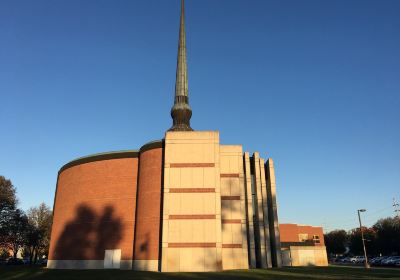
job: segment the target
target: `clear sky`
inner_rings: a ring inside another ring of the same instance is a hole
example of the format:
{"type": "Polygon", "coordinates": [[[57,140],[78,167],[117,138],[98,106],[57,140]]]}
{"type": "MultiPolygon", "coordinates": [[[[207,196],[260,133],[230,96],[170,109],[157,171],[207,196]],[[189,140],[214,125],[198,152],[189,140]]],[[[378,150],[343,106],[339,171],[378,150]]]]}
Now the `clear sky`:
{"type": "MultiPolygon", "coordinates": [[[[339,228],[348,229],[357,226],[356,209],[367,208],[364,219],[370,226],[377,218],[393,215],[392,198],[400,195],[400,1],[338,0],[334,1],[240,0],[186,0],[186,17],[190,99],[193,112],[192,127],[197,130],[219,130],[222,144],[242,144],[245,151],[259,151],[263,157],[273,157],[276,171],[280,222],[322,225],[328,230],[339,228]]],[[[180,6],[179,0],[113,1],[40,0],[32,1],[1,0],[0,8],[0,174],[12,180],[17,189],[21,208],[26,209],[43,201],[52,206],[58,170],[62,165],[78,157],[100,152],[140,148],[145,142],[163,138],[164,133],[171,125],[170,111],[173,101],[180,6]]]]}

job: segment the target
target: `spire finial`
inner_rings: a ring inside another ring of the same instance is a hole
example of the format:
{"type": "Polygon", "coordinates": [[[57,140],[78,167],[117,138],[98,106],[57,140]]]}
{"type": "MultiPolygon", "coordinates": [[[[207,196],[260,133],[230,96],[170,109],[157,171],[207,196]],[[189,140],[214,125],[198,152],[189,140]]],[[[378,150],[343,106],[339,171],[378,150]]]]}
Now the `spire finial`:
{"type": "Polygon", "coordinates": [[[186,44],[185,24],[184,9],[184,0],[182,0],[181,3],[180,29],[179,34],[178,53],[176,74],[175,95],[174,105],[171,110],[171,115],[173,119],[173,126],[168,130],[173,131],[190,131],[194,130],[190,126],[190,120],[192,113],[189,103],[188,92],[188,82],[187,67],[186,44]]]}

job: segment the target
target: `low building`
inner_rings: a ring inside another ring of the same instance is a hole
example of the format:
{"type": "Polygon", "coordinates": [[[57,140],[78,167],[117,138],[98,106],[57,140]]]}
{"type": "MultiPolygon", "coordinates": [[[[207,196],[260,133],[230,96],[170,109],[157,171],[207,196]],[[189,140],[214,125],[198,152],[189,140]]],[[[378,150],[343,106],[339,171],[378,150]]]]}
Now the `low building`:
{"type": "Polygon", "coordinates": [[[328,262],[322,227],[318,227],[306,225],[288,224],[279,224],[281,238],[282,256],[282,265],[287,266],[327,266],[328,262]]]}

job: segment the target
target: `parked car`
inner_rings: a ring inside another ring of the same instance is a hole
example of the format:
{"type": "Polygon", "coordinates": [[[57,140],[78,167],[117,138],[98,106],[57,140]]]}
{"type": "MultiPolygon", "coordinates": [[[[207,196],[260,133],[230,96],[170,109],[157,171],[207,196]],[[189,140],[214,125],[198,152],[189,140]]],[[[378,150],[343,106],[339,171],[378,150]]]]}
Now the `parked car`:
{"type": "Polygon", "coordinates": [[[390,256],[387,257],[381,260],[380,265],[382,266],[386,266],[387,264],[386,263],[391,260],[392,257],[390,256]]]}
{"type": "Polygon", "coordinates": [[[384,266],[394,266],[397,261],[400,261],[400,256],[392,256],[390,257],[389,257],[381,261],[381,265],[384,266]]]}
{"type": "Polygon", "coordinates": [[[351,257],[350,260],[351,263],[359,263],[360,261],[361,260],[366,259],[362,256],[353,256],[355,257],[351,257]]]}
{"type": "Polygon", "coordinates": [[[375,263],[376,266],[381,266],[383,261],[387,260],[387,259],[391,257],[387,256],[382,256],[381,259],[380,259],[377,261],[375,263]]]}
{"type": "Polygon", "coordinates": [[[351,258],[350,257],[346,257],[342,259],[341,262],[342,263],[350,263],[351,262],[351,258]]]}
{"type": "Polygon", "coordinates": [[[358,258],[357,258],[355,262],[356,263],[358,264],[363,263],[365,262],[365,258],[366,257],[362,256],[358,258]]]}
{"type": "Polygon", "coordinates": [[[373,258],[370,260],[370,264],[373,265],[379,265],[381,261],[382,260],[387,257],[383,256],[380,256],[378,257],[373,258]]]}
{"type": "Polygon", "coordinates": [[[2,259],[1,257],[0,261],[0,265],[6,265],[7,263],[7,259],[2,259]]]}
{"type": "Polygon", "coordinates": [[[396,261],[394,265],[397,267],[400,267],[400,261],[396,261]]]}
{"type": "Polygon", "coordinates": [[[8,258],[7,265],[23,265],[24,263],[25,262],[21,259],[15,258],[10,258],[9,260],[8,258]]]}
{"type": "Polygon", "coordinates": [[[390,266],[394,266],[399,260],[400,262],[400,256],[393,256],[390,261],[389,260],[387,264],[390,266]]]}
{"type": "Polygon", "coordinates": [[[38,263],[40,264],[38,265],[47,266],[47,261],[49,260],[45,259],[41,259],[41,261],[40,259],[38,263]]]}
{"type": "Polygon", "coordinates": [[[343,256],[341,257],[340,257],[335,261],[338,263],[344,263],[346,258],[348,257],[343,256]]]}

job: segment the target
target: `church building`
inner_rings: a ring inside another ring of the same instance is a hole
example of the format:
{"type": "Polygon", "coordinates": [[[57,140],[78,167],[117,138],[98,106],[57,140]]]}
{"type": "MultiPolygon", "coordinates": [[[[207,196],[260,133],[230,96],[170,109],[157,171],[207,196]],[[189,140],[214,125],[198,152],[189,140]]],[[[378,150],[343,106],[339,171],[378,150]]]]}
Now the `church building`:
{"type": "Polygon", "coordinates": [[[274,166],[272,158],[262,158],[258,152],[251,153],[243,151],[242,145],[221,145],[218,131],[194,131],[190,125],[192,113],[189,101],[186,50],[184,4],[182,0],[174,104],[171,110],[173,124],[162,139],[145,144],[139,149],[95,154],[79,158],[64,165],[58,174],[54,205],[54,215],[48,261],[48,269],[125,269],[168,272],[217,271],[233,269],[281,267],[281,250],[274,166]]]}

